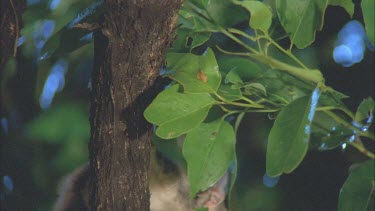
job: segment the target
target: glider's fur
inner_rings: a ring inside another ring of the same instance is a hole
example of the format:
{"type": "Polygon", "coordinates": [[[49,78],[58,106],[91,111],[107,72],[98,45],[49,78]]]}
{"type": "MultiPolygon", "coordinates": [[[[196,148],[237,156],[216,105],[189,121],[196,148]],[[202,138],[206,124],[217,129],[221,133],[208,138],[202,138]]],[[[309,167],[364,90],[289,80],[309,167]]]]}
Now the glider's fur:
{"type": "MultiPolygon", "coordinates": [[[[175,164],[161,155],[153,149],[151,157],[151,161],[149,171],[149,186],[151,194],[151,211],[189,211],[196,207],[207,207],[211,211],[226,211],[224,200],[226,192],[226,188],[228,181],[228,172],[213,186],[207,190],[200,193],[198,195],[195,199],[191,200],[189,198],[189,184],[185,169],[180,166],[175,164]]],[[[54,207],[54,211],[89,211],[89,205],[88,200],[89,196],[88,185],[88,164],[76,169],[76,170],[65,178],[60,186],[59,193],[59,197],[54,207]]]]}

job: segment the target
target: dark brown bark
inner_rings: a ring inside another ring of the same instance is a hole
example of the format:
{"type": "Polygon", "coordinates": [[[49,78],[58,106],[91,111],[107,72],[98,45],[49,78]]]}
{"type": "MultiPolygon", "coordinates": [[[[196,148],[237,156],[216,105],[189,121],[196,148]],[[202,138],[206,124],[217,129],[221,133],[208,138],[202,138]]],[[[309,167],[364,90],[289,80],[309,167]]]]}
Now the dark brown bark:
{"type": "Polygon", "coordinates": [[[149,210],[149,196],[147,173],[150,151],[150,141],[152,134],[152,125],[146,122],[143,116],[144,109],[152,101],[153,91],[152,87],[164,60],[164,56],[174,37],[174,31],[178,16],[178,12],[183,0],[106,0],[108,10],[103,17],[103,29],[95,34],[95,62],[92,77],[92,90],[90,122],[91,126],[91,138],[89,146],[90,156],[91,183],[90,187],[91,193],[90,200],[91,210],[138,211],[149,210]]]}
{"type": "Polygon", "coordinates": [[[0,74],[2,73],[5,65],[8,60],[11,56],[15,56],[17,48],[17,44],[20,33],[22,26],[22,14],[26,7],[26,0],[1,0],[0,3],[0,74]]]}

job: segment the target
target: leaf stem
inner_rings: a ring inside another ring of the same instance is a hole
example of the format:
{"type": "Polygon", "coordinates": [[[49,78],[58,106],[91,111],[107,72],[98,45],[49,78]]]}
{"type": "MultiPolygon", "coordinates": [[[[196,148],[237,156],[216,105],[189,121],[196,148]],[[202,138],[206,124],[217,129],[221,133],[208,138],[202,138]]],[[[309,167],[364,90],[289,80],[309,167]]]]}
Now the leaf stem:
{"type": "Polygon", "coordinates": [[[324,82],[324,78],[322,74],[319,70],[315,69],[316,70],[305,69],[287,64],[277,60],[273,58],[258,54],[248,54],[249,57],[255,59],[260,62],[261,62],[281,71],[284,71],[306,82],[309,82],[315,84],[321,84],[324,82]]]}
{"type": "Polygon", "coordinates": [[[319,111],[323,111],[324,112],[331,117],[338,123],[341,124],[346,127],[357,132],[359,136],[368,138],[372,140],[375,140],[375,135],[373,134],[369,131],[363,131],[356,127],[351,124],[345,120],[329,110],[335,110],[335,109],[343,111],[343,112],[351,118],[354,119],[354,114],[349,110],[345,108],[341,107],[339,108],[331,106],[327,106],[325,107],[319,107],[315,110],[319,111]]]}
{"type": "Polygon", "coordinates": [[[224,98],[217,93],[215,91],[214,95],[220,100],[224,103],[227,104],[237,106],[251,108],[264,108],[264,106],[263,105],[255,104],[248,104],[236,102],[229,101],[224,98]]]}
{"type": "Polygon", "coordinates": [[[247,34],[239,30],[233,28],[229,28],[228,31],[242,36],[253,41],[256,41],[258,45],[259,51],[262,52],[262,49],[260,45],[260,41],[259,40],[263,38],[267,40],[277,48],[292,59],[303,68],[305,69],[309,69],[290,51],[286,50],[283,48],[268,35],[269,34],[259,36],[256,30],[255,31],[256,36],[254,37],[247,34]]]}
{"type": "Polygon", "coordinates": [[[321,110],[325,113],[331,117],[338,123],[352,130],[354,130],[358,132],[360,132],[357,128],[353,126],[345,120],[334,113],[328,110],[321,110]]]}
{"type": "Polygon", "coordinates": [[[354,115],[351,111],[346,108],[342,107],[326,106],[322,106],[324,107],[319,107],[315,110],[319,111],[334,110],[340,110],[342,111],[348,116],[352,119],[354,119],[354,115]]]}
{"type": "Polygon", "coordinates": [[[248,110],[245,112],[254,113],[270,113],[277,112],[281,109],[262,109],[260,110],[248,110]]]}
{"type": "Polygon", "coordinates": [[[222,51],[224,53],[231,55],[244,56],[249,57],[258,61],[262,63],[270,66],[280,71],[283,71],[288,73],[306,82],[309,82],[315,84],[322,84],[321,86],[325,86],[322,83],[324,80],[323,76],[319,70],[308,70],[290,65],[264,55],[258,54],[260,53],[252,53],[232,52],[224,50],[218,46],[217,45],[218,50],[222,51]]]}
{"type": "Polygon", "coordinates": [[[357,132],[359,136],[368,138],[372,140],[375,140],[375,138],[374,134],[373,134],[368,131],[362,131],[358,128],[353,126],[353,125],[349,123],[345,120],[334,113],[330,111],[326,110],[323,110],[323,112],[324,112],[331,117],[338,123],[352,130],[357,132]]]}
{"type": "Polygon", "coordinates": [[[185,1],[184,3],[184,7],[185,6],[190,9],[198,15],[202,17],[208,21],[210,21],[210,19],[207,14],[203,13],[206,12],[196,6],[192,3],[188,1],[185,1]]]}
{"type": "MultiPolygon", "coordinates": [[[[263,54],[263,51],[261,46],[260,39],[256,39],[257,45],[258,45],[258,49],[261,54],[263,54]]],[[[256,29],[255,31],[254,29],[256,37],[258,37],[258,33],[256,29]]]]}
{"type": "Polygon", "coordinates": [[[250,99],[246,97],[242,96],[241,99],[249,103],[255,105],[260,107],[258,108],[264,108],[264,106],[255,102],[250,99]]]}
{"type": "Polygon", "coordinates": [[[267,35],[263,36],[277,48],[292,59],[303,68],[306,69],[310,69],[308,68],[295,56],[294,55],[291,51],[292,50],[286,50],[283,48],[276,42],[270,37],[267,35]]]}
{"type": "Polygon", "coordinates": [[[360,137],[364,137],[368,138],[372,140],[375,140],[375,138],[374,134],[368,131],[364,132],[365,131],[361,131],[359,134],[360,137]]]}
{"type": "Polygon", "coordinates": [[[221,105],[220,104],[220,108],[225,112],[226,112],[228,113],[224,115],[231,114],[238,113],[242,111],[236,111],[230,110],[221,105]]]}
{"type": "MultiPolygon", "coordinates": [[[[321,84],[324,82],[324,78],[321,72],[316,69],[312,70],[308,68],[300,61],[290,52],[283,50],[287,55],[291,56],[292,60],[294,58],[297,63],[302,66],[302,68],[290,65],[282,62],[270,57],[261,54],[257,51],[246,44],[231,33],[221,27],[220,31],[224,34],[243,47],[251,52],[251,54],[246,54],[251,58],[256,60],[262,63],[286,72],[303,80],[307,82],[311,82],[314,84],[321,84]]],[[[268,39],[272,41],[271,37],[268,39]]],[[[276,42],[275,44],[279,45],[276,42]]],[[[281,46],[280,47],[282,50],[281,46]]]]}
{"type": "Polygon", "coordinates": [[[282,101],[287,105],[290,103],[289,101],[278,95],[274,94],[268,93],[269,95],[274,97],[277,98],[282,101]]]}
{"type": "Polygon", "coordinates": [[[233,28],[228,28],[227,30],[231,33],[237,34],[242,36],[254,42],[258,40],[258,38],[247,34],[240,30],[233,28]]]}
{"type": "Polygon", "coordinates": [[[354,114],[348,109],[344,107],[338,107],[340,108],[336,108],[342,111],[352,119],[354,120],[355,118],[354,114]]]}
{"type": "Polygon", "coordinates": [[[222,28],[221,29],[220,31],[227,36],[240,45],[251,52],[251,53],[258,54],[260,53],[254,49],[243,42],[235,36],[234,35],[230,33],[226,30],[222,28]]]}
{"type": "Polygon", "coordinates": [[[234,127],[235,133],[236,135],[240,124],[241,123],[243,118],[246,113],[245,112],[241,112],[237,117],[235,124],[235,129],[234,127]]]}
{"type": "Polygon", "coordinates": [[[286,104],[279,104],[265,98],[262,98],[258,100],[257,99],[256,103],[261,104],[259,103],[266,102],[278,107],[282,106],[286,106],[286,104]]]}
{"type": "Polygon", "coordinates": [[[366,149],[362,142],[358,139],[358,140],[355,141],[357,142],[350,142],[349,144],[355,148],[362,153],[370,158],[375,159],[375,154],[366,149]]]}

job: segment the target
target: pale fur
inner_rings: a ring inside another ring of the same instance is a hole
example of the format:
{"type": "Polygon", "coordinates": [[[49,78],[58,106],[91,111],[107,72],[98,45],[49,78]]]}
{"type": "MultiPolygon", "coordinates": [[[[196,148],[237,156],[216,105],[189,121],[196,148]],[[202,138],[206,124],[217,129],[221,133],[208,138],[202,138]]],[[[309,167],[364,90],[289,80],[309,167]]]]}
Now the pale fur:
{"type": "MultiPolygon", "coordinates": [[[[189,184],[185,169],[178,165],[174,165],[172,169],[165,171],[165,160],[158,158],[155,148],[153,149],[149,171],[149,186],[151,194],[150,202],[151,204],[150,211],[190,211],[196,207],[208,207],[210,211],[227,211],[224,203],[226,188],[228,181],[228,173],[225,174],[217,183],[207,190],[200,193],[198,195],[195,199],[191,200],[189,198],[189,184]]],[[[79,168],[65,178],[59,189],[59,197],[54,207],[54,211],[81,211],[88,210],[88,197],[89,193],[88,188],[88,164],[79,168]]]]}

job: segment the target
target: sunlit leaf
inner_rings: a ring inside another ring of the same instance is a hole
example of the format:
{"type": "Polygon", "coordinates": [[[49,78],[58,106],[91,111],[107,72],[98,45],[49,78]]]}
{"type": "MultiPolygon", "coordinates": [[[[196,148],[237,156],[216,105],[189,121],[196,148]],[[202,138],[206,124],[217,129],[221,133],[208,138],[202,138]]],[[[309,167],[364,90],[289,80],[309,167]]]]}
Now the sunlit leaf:
{"type": "Polygon", "coordinates": [[[230,163],[234,160],[235,140],[235,135],[231,125],[222,119],[221,119],[208,123],[203,123],[188,133],[183,148],[183,153],[188,165],[188,173],[190,184],[190,196],[193,197],[200,191],[205,190],[210,187],[222,177],[226,171],[230,163]]]}
{"type": "Polygon", "coordinates": [[[277,13],[281,23],[285,30],[289,35],[291,42],[301,49],[306,47],[314,41],[316,31],[322,29],[325,11],[328,4],[328,0],[276,0],[276,5],[277,13]]]}
{"type": "Polygon", "coordinates": [[[365,28],[369,39],[373,46],[375,46],[375,14],[374,16],[375,1],[373,0],[362,0],[361,6],[362,8],[363,16],[365,24],[365,28]]]}
{"type": "Polygon", "coordinates": [[[157,135],[162,138],[167,139],[175,138],[187,132],[201,123],[205,118],[209,110],[215,101],[210,95],[205,93],[199,94],[187,94],[178,92],[179,85],[175,85],[160,93],[147,109],[145,110],[144,115],[148,121],[159,126],[156,131],[157,135]]]}
{"type": "Polygon", "coordinates": [[[221,78],[215,56],[211,49],[207,49],[207,51],[203,55],[199,56],[189,53],[169,53],[167,56],[167,68],[176,72],[170,75],[169,77],[181,84],[184,88],[184,93],[211,93],[216,92],[221,82],[221,78]]]}
{"type": "Polygon", "coordinates": [[[250,20],[249,22],[249,26],[254,29],[259,29],[263,31],[268,31],[269,27],[271,26],[272,20],[272,13],[269,7],[263,3],[259,1],[248,0],[246,1],[235,1],[235,2],[248,10],[251,14],[250,20]]]}
{"type": "Polygon", "coordinates": [[[311,96],[302,97],[292,102],[283,109],[278,115],[270,132],[268,142],[266,160],[266,166],[267,174],[272,177],[281,175],[283,173],[290,173],[298,166],[303,159],[307,151],[308,147],[311,130],[311,125],[315,112],[319,97],[319,92],[316,88],[311,96]]]}
{"type": "Polygon", "coordinates": [[[41,59],[46,59],[52,56],[64,55],[73,51],[93,41],[92,31],[98,27],[97,22],[98,18],[105,12],[103,1],[102,0],[93,4],[84,10],[79,14],[75,18],[56,33],[49,38],[42,49],[41,54],[41,59]]]}
{"type": "Polygon", "coordinates": [[[373,159],[360,164],[356,164],[351,167],[350,175],[344,184],[340,191],[338,209],[340,211],[366,211],[372,198],[374,193],[375,183],[374,173],[375,171],[375,163],[373,159]]]}

